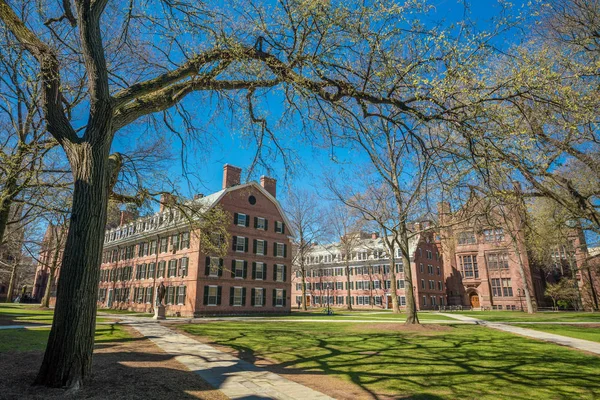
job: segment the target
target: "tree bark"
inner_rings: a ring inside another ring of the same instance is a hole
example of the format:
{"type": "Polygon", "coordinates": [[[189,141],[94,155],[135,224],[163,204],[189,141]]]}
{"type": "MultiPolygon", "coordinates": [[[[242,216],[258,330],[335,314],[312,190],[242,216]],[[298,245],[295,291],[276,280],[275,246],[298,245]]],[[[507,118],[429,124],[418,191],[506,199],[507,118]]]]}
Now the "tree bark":
{"type": "Polygon", "coordinates": [[[0,244],[4,243],[3,242],[4,236],[8,222],[10,213],[10,209],[12,202],[9,198],[3,198],[0,204],[0,244]]]}
{"type": "Polygon", "coordinates": [[[302,292],[302,307],[304,311],[307,311],[306,296],[306,271],[304,267],[302,267],[301,272],[302,284],[301,288],[302,292]]]}
{"type": "Polygon", "coordinates": [[[7,295],[5,302],[7,303],[11,303],[12,302],[12,298],[15,286],[16,276],[18,267],[18,263],[15,261],[13,265],[13,270],[12,268],[7,295]]]}
{"type": "Polygon", "coordinates": [[[352,306],[351,295],[351,288],[350,283],[351,285],[350,273],[350,269],[349,262],[348,257],[349,259],[350,254],[346,254],[345,267],[346,274],[347,294],[347,310],[351,311],[353,310],[352,306]]]}
{"type": "Polygon", "coordinates": [[[512,238],[514,247],[518,260],[519,268],[519,272],[522,280],[523,290],[525,295],[527,310],[528,313],[531,314],[535,313],[535,307],[533,303],[532,298],[530,291],[529,286],[524,267],[520,250],[518,249],[518,245],[515,237],[512,238]]]}
{"type": "Polygon", "coordinates": [[[405,284],[406,304],[406,319],[405,324],[409,325],[414,324],[420,324],[417,313],[416,301],[414,295],[414,289],[412,275],[412,267],[410,262],[409,243],[408,235],[405,227],[401,230],[399,239],[404,269],[405,284]]]}
{"type": "Polygon", "coordinates": [[[100,261],[107,214],[107,206],[109,190],[109,175],[110,171],[108,159],[109,143],[98,143],[92,144],[84,142],[65,146],[73,172],[74,186],[72,212],[61,265],[61,278],[58,283],[54,318],[43,362],[37,377],[35,383],[53,387],[68,387],[78,389],[91,372],[94,338],[100,261]]]}

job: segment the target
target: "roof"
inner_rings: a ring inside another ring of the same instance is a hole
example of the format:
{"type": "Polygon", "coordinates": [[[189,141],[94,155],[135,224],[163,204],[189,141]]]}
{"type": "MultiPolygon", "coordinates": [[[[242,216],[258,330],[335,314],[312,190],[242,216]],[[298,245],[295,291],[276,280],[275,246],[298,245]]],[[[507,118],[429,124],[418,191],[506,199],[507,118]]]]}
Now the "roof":
{"type": "MultiPolygon", "coordinates": [[[[111,243],[118,241],[129,239],[138,238],[147,234],[151,231],[156,231],[158,232],[172,229],[184,223],[182,217],[176,209],[174,212],[167,210],[168,211],[158,212],[151,215],[139,218],[127,224],[119,226],[115,228],[106,230],[104,235],[109,235],[114,232],[119,232],[114,239],[107,241],[111,243]],[[148,227],[141,231],[134,229],[138,224],[148,222],[148,227]],[[175,213],[176,217],[170,217],[175,213]]],[[[259,191],[275,205],[287,227],[290,237],[295,236],[292,226],[276,198],[274,197],[260,185],[257,182],[253,181],[245,184],[233,186],[226,188],[206,196],[190,200],[187,204],[200,206],[200,212],[206,212],[216,205],[228,193],[250,187],[252,187],[259,191]]]]}
{"type": "MultiPolygon", "coordinates": [[[[384,242],[382,238],[372,239],[371,237],[366,239],[360,239],[354,251],[357,252],[368,250],[387,250],[384,242]]],[[[335,242],[333,243],[314,246],[310,253],[311,256],[320,255],[337,254],[341,253],[340,248],[341,247],[340,242],[335,242]]],[[[409,239],[409,254],[413,255],[422,236],[420,235],[415,235],[409,239]]],[[[392,236],[387,237],[391,240],[392,236]]]]}

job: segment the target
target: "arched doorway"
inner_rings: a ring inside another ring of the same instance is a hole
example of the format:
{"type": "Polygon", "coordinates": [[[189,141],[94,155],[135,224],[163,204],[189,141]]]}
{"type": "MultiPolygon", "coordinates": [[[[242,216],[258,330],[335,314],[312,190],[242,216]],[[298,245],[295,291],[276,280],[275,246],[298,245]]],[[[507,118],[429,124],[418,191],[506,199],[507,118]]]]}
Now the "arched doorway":
{"type": "Polygon", "coordinates": [[[470,304],[472,308],[478,308],[480,307],[480,303],[478,293],[476,292],[472,292],[469,296],[470,304]]]}

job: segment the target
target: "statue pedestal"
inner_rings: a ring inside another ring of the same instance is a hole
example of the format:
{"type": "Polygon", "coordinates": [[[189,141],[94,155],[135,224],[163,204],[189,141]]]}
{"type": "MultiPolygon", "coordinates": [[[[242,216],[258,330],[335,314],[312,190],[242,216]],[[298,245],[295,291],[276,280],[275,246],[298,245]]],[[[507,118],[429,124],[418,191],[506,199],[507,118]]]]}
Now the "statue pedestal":
{"type": "Polygon", "coordinates": [[[155,307],[155,313],[153,319],[159,320],[163,320],[166,319],[165,310],[165,306],[161,304],[155,307]]]}

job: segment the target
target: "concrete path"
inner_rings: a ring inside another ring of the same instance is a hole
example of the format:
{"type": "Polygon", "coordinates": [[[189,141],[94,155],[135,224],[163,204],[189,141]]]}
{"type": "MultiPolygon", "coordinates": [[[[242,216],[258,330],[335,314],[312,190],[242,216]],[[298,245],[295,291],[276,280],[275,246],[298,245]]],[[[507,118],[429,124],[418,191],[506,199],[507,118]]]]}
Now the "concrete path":
{"type": "Polygon", "coordinates": [[[568,337],[536,330],[515,326],[508,324],[481,320],[471,317],[455,314],[443,313],[440,315],[451,317],[463,322],[473,323],[486,326],[498,330],[549,342],[582,350],[599,355],[600,355],[600,343],[591,341],[568,337]]]}
{"type": "Polygon", "coordinates": [[[174,355],[176,359],[190,369],[198,374],[207,382],[230,398],[248,400],[268,399],[303,400],[308,399],[323,400],[332,398],[307,387],[255,366],[206,344],[201,343],[185,335],[176,332],[155,322],[127,319],[124,323],[134,328],[147,338],[151,340],[167,353],[174,355]]]}

